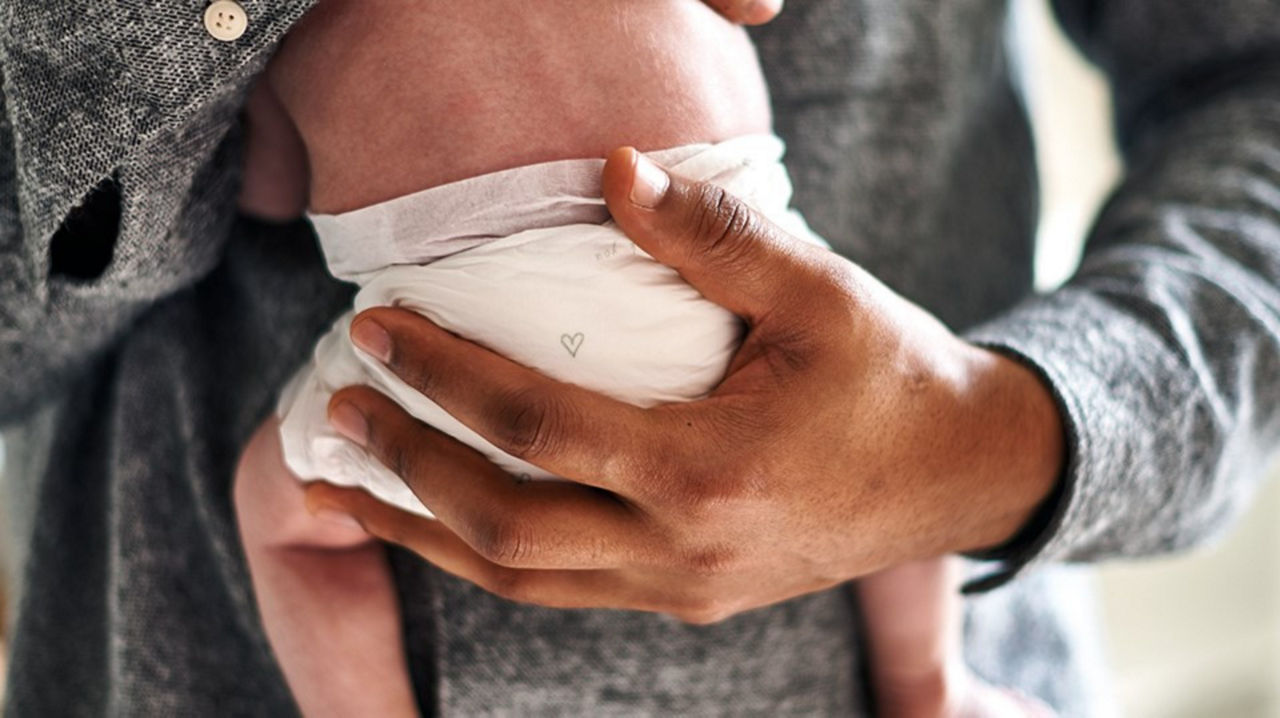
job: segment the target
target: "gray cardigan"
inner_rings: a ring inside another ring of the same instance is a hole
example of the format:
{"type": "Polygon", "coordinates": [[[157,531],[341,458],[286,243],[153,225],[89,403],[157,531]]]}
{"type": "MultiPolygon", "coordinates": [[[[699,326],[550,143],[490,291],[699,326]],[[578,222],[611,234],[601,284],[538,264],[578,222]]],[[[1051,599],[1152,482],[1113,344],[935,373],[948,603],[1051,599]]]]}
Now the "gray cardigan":
{"type": "MultiPolygon", "coordinates": [[[[838,250],[963,332],[1029,363],[1053,385],[1069,428],[1070,464],[1057,495],[1017,541],[994,554],[996,577],[968,602],[967,647],[970,663],[984,675],[1043,696],[1069,715],[1095,714],[1102,677],[1083,577],[1061,562],[1158,554],[1202,541],[1226,525],[1250,497],[1280,425],[1280,1],[1061,0],[1060,18],[1114,81],[1127,175],[1092,233],[1082,269],[1067,287],[1043,297],[1030,294],[1036,193],[1031,140],[1001,44],[1007,6],[998,0],[803,0],[756,34],[797,188],[796,203],[838,250]]],[[[314,0],[242,0],[251,19],[247,35],[232,44],[215,41],[201,27],[204,0],[0,0],[0,420],[12,433],[5,499],[24,558],[6,715],[283,715],[294,709],[260,628],[230,509],[229,483],[239,448],[318,335],[349,299],[349,289],[328,278],[306,225],[270,226],[236,218],[234,208],[245,90],[282,36],[314,0]]],[[[833,589],[700,628],[646,613],[552,610],[507,603],[397,551],[393,554],[416,687],[425,711],[449,714],[856,714],[866,709],[857,610],[847,590],[833,589]]]]}

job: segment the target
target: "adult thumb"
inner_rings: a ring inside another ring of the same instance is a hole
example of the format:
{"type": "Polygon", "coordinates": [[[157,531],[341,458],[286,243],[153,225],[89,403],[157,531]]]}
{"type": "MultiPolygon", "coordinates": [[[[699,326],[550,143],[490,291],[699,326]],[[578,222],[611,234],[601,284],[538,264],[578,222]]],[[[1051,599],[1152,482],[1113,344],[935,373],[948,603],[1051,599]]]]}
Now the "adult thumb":
{"type": "Polygon", "coordinates": [[[636,244],[660,262],[675,269],[707,298],[753,323],[795,296],[798,289],[814,276],[815,263],[821,260],[807,243],[790,236],[739,199],[716,185],[684,179],[672,174],[628,146],[610,153],[603,172],[603,196],[616,223],[636,244]]]}

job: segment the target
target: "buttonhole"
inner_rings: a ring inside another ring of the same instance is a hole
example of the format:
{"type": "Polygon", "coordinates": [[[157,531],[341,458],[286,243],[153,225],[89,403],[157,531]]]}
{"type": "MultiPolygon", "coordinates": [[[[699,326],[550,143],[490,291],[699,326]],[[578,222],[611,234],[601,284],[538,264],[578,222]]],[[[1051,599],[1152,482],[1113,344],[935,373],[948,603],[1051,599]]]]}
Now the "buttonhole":
{"type": "Polygon", "coordinates": [[[75,280],[90,280],[99,278],[111,263],[121,224],[121,200],[118,168],[88,191],[81,203],[70,211],[50,240],[50,274],[75,280]]]}

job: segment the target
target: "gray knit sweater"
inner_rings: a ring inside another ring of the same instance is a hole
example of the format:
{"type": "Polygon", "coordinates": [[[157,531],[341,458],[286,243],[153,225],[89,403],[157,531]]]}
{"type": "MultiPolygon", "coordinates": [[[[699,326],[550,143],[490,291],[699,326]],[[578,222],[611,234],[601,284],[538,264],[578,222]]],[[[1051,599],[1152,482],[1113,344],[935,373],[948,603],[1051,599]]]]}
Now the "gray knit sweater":
{"type": "MultiPolygon", "coordinates": [[[[1082,269],[1068,286],[1047,296],[1030,296],[1036,192],[1031,141],[1001,45],[1006,5],[998,0],[802,0],[756,34],[803,213],[838,250],[971,337],[1023,359],[1052,383],[1069,427],[1070,462],[1057,496],[992,569],[1013,581],[970,599],[966,641],[970,663],[983,675],[1043,696],[1069,715],[1094,715],[1102,679],[1082,577],[1061,562],[1156,554],[1202,541],[1228,523],[1252,494],[1280,421],[1280,1],[1061,0],[1061,19],[1114,81],[1127,175],[1092,233],[1082,269]]],[[[241,143],[238,116],[248,86],[288,28],[315,0],[244,0],[251,26],[236,43],[217,42],[202,29],[203,0],[0,0],[0,420],[13,435],[4,498],[23,558],[6,715],[287,715],[295,710],[263,635],[230,510],[229,485],[238,450],[318,335],[349,300],[349,290],[327,277],[306,225],[268,226],[234,217],[241,143]]],[[[652,614],[544,609],[504,602],[398,551],[394,556],[415,685],[425,711],[447,714],[858,714],[866,710],[856,605],[843,587],[698,628],[652,614]]]]}

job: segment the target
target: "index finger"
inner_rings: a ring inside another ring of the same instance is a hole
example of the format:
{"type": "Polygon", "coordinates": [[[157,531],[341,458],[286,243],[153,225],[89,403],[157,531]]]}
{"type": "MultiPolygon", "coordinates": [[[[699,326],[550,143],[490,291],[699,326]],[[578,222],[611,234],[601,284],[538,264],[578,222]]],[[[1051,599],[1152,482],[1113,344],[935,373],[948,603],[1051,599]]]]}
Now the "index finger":
{"type": "Polygon", "coordinates": [[[351,341],[387,366],[396,375],[502,451],[563,478],[610,491],[629,498],[636,497],[639,480],[649,472],[651,458],[670,439],[664,439],[665,413],[647,412],[639,407],[548,377],[442,329],[428,319],[404,309],[381,307],[362,312],[351,323],[351,341]]]}
{"type": "Polygon", "coordinates": [[[830,283],[831,253],[787,234],[748,204],[714,183],[689,180],[665,170],[632,148],[622,146],[609,155],[602,176],[602,192],[614,221],[625,234],[656,260],[672,268],[711,301],[735,313],[755,327],[766,317],[788,311],[809,313],[814,293],[830,283]]]}

